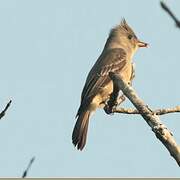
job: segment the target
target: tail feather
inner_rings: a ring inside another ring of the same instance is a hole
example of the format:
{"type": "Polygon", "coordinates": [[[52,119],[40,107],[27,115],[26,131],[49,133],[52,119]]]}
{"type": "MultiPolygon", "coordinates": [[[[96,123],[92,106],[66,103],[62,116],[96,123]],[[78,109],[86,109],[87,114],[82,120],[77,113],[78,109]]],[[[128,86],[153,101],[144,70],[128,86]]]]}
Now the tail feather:
{"type": "Polygon", "coordinates": [[[84,147],[86,143],[87,135],[89,120],[90,115],[90,111],[83,111],[85,112],[81,112],[79,115],[73,131],[72,137],[72,141],[75,146],[77,146],[77,150],[78,149],[82,150],[84,147]]]}

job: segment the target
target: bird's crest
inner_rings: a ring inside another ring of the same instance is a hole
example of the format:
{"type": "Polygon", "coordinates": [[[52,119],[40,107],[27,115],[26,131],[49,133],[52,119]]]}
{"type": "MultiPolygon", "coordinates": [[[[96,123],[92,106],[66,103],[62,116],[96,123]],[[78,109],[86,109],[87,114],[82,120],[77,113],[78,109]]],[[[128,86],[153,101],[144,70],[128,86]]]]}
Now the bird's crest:
{"type": "Polygon", "coordinates": [[[126,18],[123,18],[120,24],[116,26],[111,30],[110,35],[112,35],[119,31],[123,31],[131,34],[135,36],[136,36],[134,32],[131,28],[127,23],[125,19],[126,18]]]}

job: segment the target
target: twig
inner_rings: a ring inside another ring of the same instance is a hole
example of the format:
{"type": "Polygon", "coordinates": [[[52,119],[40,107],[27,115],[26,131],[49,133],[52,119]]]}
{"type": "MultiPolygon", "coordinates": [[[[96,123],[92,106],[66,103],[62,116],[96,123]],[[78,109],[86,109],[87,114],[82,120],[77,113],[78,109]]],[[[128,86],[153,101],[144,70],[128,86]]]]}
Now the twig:
{"type": "Polygon", "coordinates": [[[0,114],[0,119],[4,116],[7,110],[11,104],[12,100],[10,100],[4,109],[0,114]]]}
{"type": "Polygon", "coordinates": [[[169,152],[174,159],[175,159],[179,166],[180,166],[180,146],[178,146],[172,134],[167,128],[165,125],[163,125],[159,117],[140,99],[133,88],[129,85],[124,82],[120,77],[115,74],[111,72],[109,75],[115,85],[119,87],[119,90],[122,90],[123,94],[129,99],[140,113],[141,115],[147,123],[152,129],[158,139],[162,142],[169,152]]]}
{"type": "MultiPolygon", "coordinates": [[[[180,106],[175,106],[177,107],[171,108],[161,109],[153,110],[153,113],[157,115],[164,115],[169,113],[173,113],[180,112],[180,106]]],[[[142,114],[136,109],[129,108],[127,109],[120,107],[117,108],[112,110],[114,111],[111,112],[116,113],[131,114],[142,114]]]]}
{"type": "Polygon", "coordinates": [[[24,172],[22,176],[22,178],[25,178],[26,177],[29,170],[31,166],[35,159],[35,157],[33,157],[30,161],[28,165],[28,166],[24,172]]]}
{"type": "Polygon", "coordinates": [[[161,1],[160,4],[163,9],[168,13],[175,22],[176,25],[179,29],[180,27],[180,22],[176,17],[174,14],[165,3],[161,1]]]}

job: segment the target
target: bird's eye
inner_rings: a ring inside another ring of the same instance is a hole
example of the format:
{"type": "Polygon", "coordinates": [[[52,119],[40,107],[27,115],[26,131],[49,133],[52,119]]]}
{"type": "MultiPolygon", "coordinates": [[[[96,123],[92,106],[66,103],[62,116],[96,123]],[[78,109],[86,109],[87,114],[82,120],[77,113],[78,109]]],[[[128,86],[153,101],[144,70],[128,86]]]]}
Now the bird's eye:
{"type": "Polygon", "coordinates": [[[128,35],[128,39],[131,40],[133,36],[132,35],[128,35]]]}

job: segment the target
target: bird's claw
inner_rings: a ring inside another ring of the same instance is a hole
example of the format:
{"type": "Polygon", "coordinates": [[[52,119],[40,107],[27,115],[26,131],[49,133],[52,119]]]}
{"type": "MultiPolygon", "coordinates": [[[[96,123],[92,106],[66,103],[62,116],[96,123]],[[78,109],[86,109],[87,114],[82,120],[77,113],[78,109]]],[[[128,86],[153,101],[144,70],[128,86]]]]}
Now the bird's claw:
{"type": "Polygon", "coordinates": [[[114,102],[116,103],[113,103],[113,106],[111,103],[107,103],[104,108],[104,111],[108,114],[113,114],[118,105],[118,102],[114,102]]]}

